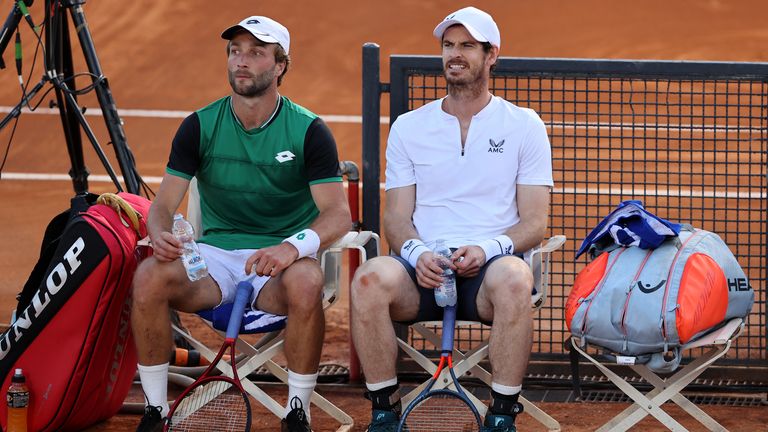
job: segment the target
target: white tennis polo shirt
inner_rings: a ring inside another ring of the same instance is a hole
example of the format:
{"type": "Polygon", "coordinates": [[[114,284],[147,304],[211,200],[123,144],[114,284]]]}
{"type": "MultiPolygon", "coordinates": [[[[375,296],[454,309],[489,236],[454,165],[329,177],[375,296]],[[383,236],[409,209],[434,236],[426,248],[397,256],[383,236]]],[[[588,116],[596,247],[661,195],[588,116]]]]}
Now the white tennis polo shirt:
{"type": "Polygon", "coordinates": [[[416,198],[413,222],[422,240],[432,249],[435,239],[445,239],[449,247],[458,247],[479,242],[499,235],[520,221],[516,200],[516,188],[517,184],[553,186],[551,156],[551,150],[544,123],[532,109],[520,108],[495,95],[486,107],[472,118],[462,155],[460,125],[458,119],[442,110],[442,98],[398,117],[391,128],[386,151],[386,190],[412,185],[416,184],[416,198]]]}

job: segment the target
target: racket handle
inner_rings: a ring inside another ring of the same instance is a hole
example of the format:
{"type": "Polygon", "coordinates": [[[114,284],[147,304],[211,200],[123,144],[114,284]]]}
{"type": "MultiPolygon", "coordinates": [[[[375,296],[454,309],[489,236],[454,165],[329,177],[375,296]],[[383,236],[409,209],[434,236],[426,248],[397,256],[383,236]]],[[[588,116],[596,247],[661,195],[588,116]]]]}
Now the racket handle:
{"type": "Polygon", "coordinates": [[[239,333],[241,323],[245,310],[248,301],[252,290],[252,285],[249,279],[238,283],[233,306],[226,333],[226,337],[229,339],[236,339],[239,333]]]}
{"type": "Polygon", "coordinates": [[[444,311],[442,331],[442,344],[441,348],[443,353],[452,353],[454,344],[454,333],[456,317],[456,307],[455,306],[445,306],[444,311]]]}

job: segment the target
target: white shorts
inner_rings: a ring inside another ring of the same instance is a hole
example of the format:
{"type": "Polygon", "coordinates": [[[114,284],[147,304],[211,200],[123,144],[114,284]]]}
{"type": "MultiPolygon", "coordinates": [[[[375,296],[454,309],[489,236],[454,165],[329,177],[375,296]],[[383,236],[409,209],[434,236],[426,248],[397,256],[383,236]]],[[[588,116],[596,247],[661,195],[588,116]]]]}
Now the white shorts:
{"type": "MultiPolygon", "coordinates": [[[[218,284],[222,297],[220,305],[234,302],[237,284],[241,281],[253,276],[252,284],[253,288],[249,302],[253,310],[257,310],[255,305],[257,296],[271,276],[265,276],[245,275],[245,263],[250,256],[255,253],[257,249],[242,249],[229,251],[205,244],[198,244],[201,253],[207,265],[209,275],[218,284]]],[[[275,315],[266,312],[262,312],[263,320],[267,322],[273,322],[285,319],[285,316],[275,315]]]]}

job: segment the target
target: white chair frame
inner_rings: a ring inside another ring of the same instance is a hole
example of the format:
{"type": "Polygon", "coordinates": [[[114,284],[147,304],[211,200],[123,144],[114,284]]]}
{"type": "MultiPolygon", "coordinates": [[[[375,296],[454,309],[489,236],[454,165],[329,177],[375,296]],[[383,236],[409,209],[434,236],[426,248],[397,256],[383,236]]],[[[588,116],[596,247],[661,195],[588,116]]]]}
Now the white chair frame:
{"type": "Polygon", "coordinates": [[[733,342],[741,333],[745,324],[743,318],[735,318],[730,320],[722,327],[695,341],[681,347],[681,351],[710,346],[710,349],[666,378],[661,377],[642,364],[621,364],[629,367],[654,387],[644,394],[592,355],[586,352],[586,347],[582,347],[580,338],[572,337],[572,346],[582,355],[593,364],[614,384],[633,401],[632,405],[609,421],[597,430],[599,432],[628,430],[648,415],[651,415],[672,431],[687,431],[687,429],[661,408],[668,401],[672,401],[711,431],[726,431],[728,430],[685,397],[680,392],[716,361],[727,353],[733,342]]]}
{"type": "MultiPolygon", "coordinates": [[[[550,253],[562,247],[566,240],[565,236],[557,235],[552,237],[542,246],[531,251],[526,257],[534,276],[534,285],[537,293],[532,296],[532,307],[537,311],[545,302],[548,294],[549,280],[550,253]]],[[[479,379],[489,386],[491,385],[491,374],[479,364],[488,357],[489,347],[489,342],[487,338],[466,353],[454,348],[453,352],[454,370],[457,378],[469,374],[479,379]]],[[[560,423],[528,400],[521,396],[518,401],[524,406],[524,411],[546,427],[550,431],[560,431],[560,423]]],[[[400,348],[421,367],[432,376],[437,370],[437,365],[421,352],[399,337],[397,341],[400,348]]],[[[411,324],[410,327],[427,341],[437,347],[441,345],[441,338],[433,329],[442,323],[438,321],[427,321],[411,324]]],[[[433,389],[452,387],[452,380],[446,369],[434,384],[433,389]]],[[[405,407],[421,392],[428,382],[424,382],[402,398],[402,402],[405,407]]],[[[468,391],[468,395],[482,417],[486,414],[487,408],[486,404],[468,391]]],[[[457,328],[464,326],[481,324],[474,321],[457,321],[457,328]]]]}

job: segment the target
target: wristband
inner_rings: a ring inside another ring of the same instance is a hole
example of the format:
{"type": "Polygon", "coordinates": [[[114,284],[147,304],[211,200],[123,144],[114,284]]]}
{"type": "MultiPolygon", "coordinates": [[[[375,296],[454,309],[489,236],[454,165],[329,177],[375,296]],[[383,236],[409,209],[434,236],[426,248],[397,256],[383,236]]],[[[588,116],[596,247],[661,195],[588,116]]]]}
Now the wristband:
{"type": "Polygon", "coordinates": [[[509,236],[503,234],[490,239],[482,241],[477,244],[479,246],[484,250],[486,257],[486,262],[498,255],[507,254],[514,254],[514,246],[513,242],[509,236]]]}
{"type": "Polygon", "coordinates": [[[283,242],[287,242],[293,245],[299,251],[298,259],[305,257],[315,256],[319,250],[320,244],[320,239],[317,233],[311,229],[307,228],[283,240],[283,242]]]}
{"type": "Polygon", "coordinates": [[[417,238],[413,238],[406,241],[403,245],[400,252],[400,256],[408,261],[408,262],[415,270],[419,258],[421,254],[426,252],[430,252],[430,250],[421,240],[417,238]]]}

